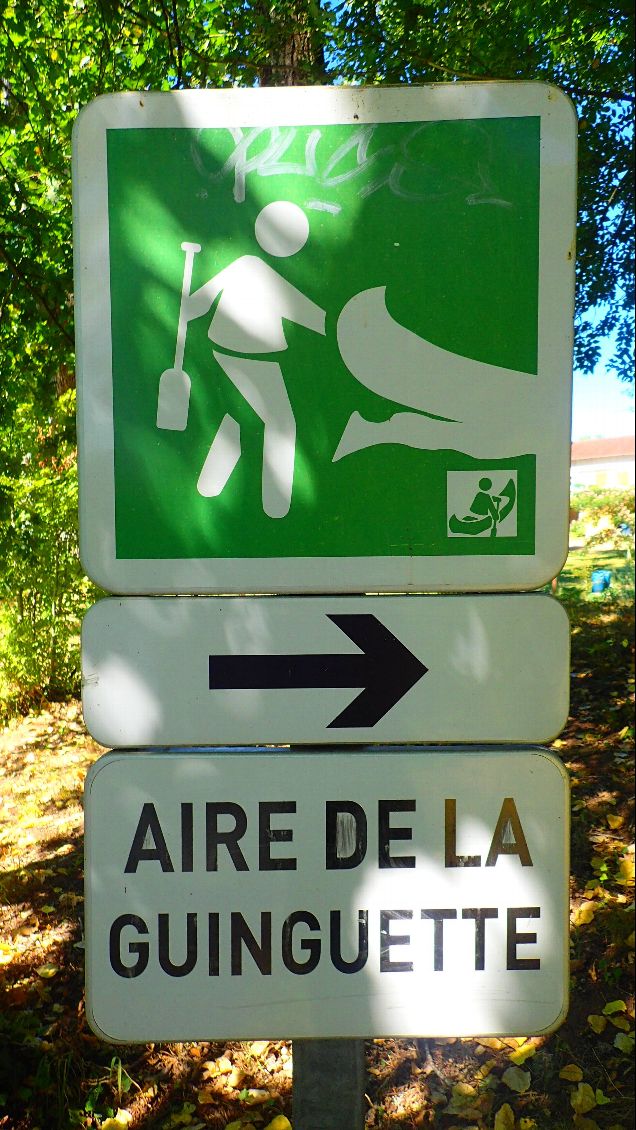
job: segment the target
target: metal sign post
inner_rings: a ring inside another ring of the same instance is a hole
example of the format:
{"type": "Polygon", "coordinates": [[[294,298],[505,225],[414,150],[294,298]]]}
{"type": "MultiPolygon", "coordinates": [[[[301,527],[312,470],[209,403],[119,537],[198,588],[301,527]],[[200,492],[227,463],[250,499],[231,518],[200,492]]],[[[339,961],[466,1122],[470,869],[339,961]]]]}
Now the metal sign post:
{"type": "Polygon", "coordinates": [[[293,1049],[293,1119],[298,1130],[363,1130],[365,1111],[365,1054],[363,1041],[350,1039],[312,1040],[294,1040],[293,1049]]]}
{"type": "Polygon", "coordinates": [[[92,580],[123,598],[103,601],[88,613],[83,632],[83,700],[88,728],[103,743],[132,748],[97,762],[86,782],[87,1010],[94,1031],[110,1041],[295,1037],[294,1130],[357,1130],[363,1126],[363,1037],[547,1032],[563,1019],[567,993],[567,792],[563,769],[546,751],[514,744],[552,739],[564,723],[568,700],[568,642],[564,612],[545,596],[520,593],[549,583],[567,557],[577,121],[568,98],[549,84],[470,82],[417,87],[244,89],[114,94],[95,99],[77,118],[73,149],[81,557],[92,580]],[[361,742],[472,742],[470,747],[364,747],[361,742]]]}

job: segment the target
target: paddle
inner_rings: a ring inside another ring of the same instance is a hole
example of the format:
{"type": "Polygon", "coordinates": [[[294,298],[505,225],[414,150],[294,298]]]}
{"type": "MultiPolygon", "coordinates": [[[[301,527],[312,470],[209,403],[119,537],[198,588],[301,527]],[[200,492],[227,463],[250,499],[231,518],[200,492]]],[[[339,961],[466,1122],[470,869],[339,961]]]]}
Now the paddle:
{"type": "Polygon", "coordinates": [[[157,427],[164,429],[184,431],[187,426],[191,381],[183,366],[187,322],[186,315],[186,302],[190,292],[194,255],[201,250],[200,244],[184,242],[180,246],[185,252],[185,259],[175,353],[174,367],[166,369],[160,376],[157,410],[157,427]]]}

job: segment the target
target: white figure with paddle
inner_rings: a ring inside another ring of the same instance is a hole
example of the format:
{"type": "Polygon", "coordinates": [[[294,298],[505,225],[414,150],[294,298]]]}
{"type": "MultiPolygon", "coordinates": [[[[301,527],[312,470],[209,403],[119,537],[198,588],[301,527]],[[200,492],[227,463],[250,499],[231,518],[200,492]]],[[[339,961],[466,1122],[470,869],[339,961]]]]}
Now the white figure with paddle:
{"type": "MultiPolygon", "coordinates": [[[[208,333],[217,363],[263,423],[262,505],[265,513],[272,518],[282,518],[288,513],[292,496],[296,440],[296,424],[279,361],[263,358],[287,350],[283,318],[325,335],[325,311],[294,287],[258,256],[243,255],[190,294],[194,256],[201,245],[183,242],[182,249],[186,252],[174,366],[161,375],[157,412],[157,427],[182,432],[187,426],[191,381],[183,367],[187,324],[215,307],[208,333]]],[[[302,209],[289,201],[277,201],[263,207],[256,220],[254,236],[262,249],[274,257],[289,257],[305,246],[309,233],[309,223],[302,209]]],[[[216,497],[224,489],[241,455],[240,425],[232,416],[226,413],[215,435],[198,478],[197,489],[204,497],[216,497]]]]}
{"type": "MultiPolygon", "coordinates": [[[[480,458],[503,458],[530,448],[540,389],[537,376],[483,362],[440,348],[395,321],[387,310],[384,286],[359,291],[345,304],[337,320],[337,339],[340,356],[350,373],[367,389],[406,408],[377,423],[354,411],[347,420],[333,456],[333,463],[366,448],[384,444],[399,444],[422,450],[452,449],[480,458]]],[[[264,512],[271,518],[285,518],[291,506],[296,442],[296,423],[280,364],[270,357],[287,349],[283,318],[325,335],[325,312],[258,256],[244,254],[190,294],[194,256],[201,250],[199,243],[182,243],[185,259],[174,367],[163,372],[160,381],[157,412],[158,428],[183,431],[187,425],[191,381],[183,367],[187,323],[214,310],[208,332],[216,362],[263,423],[262,501],[264,512]]],[[[267,204],[256,217],[255,238],[267,254],[280,258],[296,254],[308,240],[309,224],[303,209],[287,200],[267,204]]],[[[241,455],[240,425],[228,412],[217,429],[198,478],[197,489],[203,497],[217,497],[224,489],[241,455]]]]}

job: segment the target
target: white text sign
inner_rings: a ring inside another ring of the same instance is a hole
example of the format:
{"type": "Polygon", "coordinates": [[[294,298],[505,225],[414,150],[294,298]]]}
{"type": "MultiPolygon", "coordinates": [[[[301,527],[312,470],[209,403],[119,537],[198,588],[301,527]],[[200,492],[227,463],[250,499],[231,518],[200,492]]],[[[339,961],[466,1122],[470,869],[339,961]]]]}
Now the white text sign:
{"type": "Polygon", "coordinates": [[[567,993],[568,831],[566,774],[558,759],[541,749],[435,751],[422,748],[368,753],[336,750],[316,754],[262,749],[240,753],[178,751],[106,755],[91,769],[86,783],[87,1011],[94,1031],[112,1041],[279,1037],[340,1037],[529,1034],[552,1030],[564,1017],[567,993]]]}

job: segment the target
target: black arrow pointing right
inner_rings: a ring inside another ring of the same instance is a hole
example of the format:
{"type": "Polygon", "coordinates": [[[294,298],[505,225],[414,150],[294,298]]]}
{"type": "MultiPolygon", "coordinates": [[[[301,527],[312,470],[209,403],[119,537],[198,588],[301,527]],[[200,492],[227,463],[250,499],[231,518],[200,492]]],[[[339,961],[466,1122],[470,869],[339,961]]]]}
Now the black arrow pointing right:
{"type": "Polygon", "coordinates": [[[328,724],[328,728],[369,728],[374,726],[411,688],[429,669],[372,614],[350,614],[326,615],[362,651],[358,654],[219,655],[209,656],[209,686],[211,690],[230,689],[325,689],[363,687],[362,692],[334,719],[328,724]]]}

